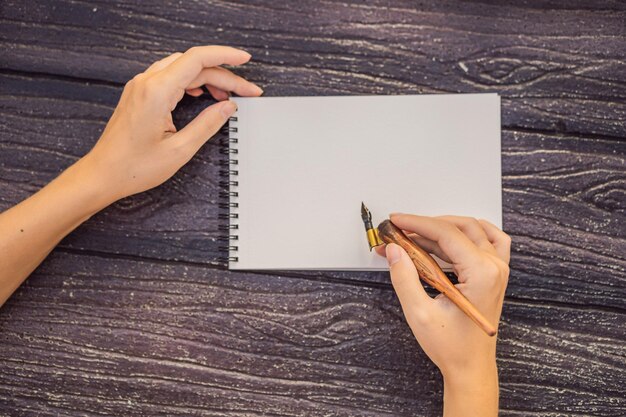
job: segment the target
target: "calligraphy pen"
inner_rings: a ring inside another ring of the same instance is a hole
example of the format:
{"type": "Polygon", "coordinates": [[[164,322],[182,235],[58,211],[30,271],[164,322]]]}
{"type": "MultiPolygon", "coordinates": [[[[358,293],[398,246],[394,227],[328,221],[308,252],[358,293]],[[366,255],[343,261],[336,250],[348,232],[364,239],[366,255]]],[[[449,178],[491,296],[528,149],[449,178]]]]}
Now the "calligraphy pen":
{"type": "Polygon", "coordinates": [[[496,333],[496,329],[458,289],[451,282],[434,259],[388,219],[380,223],[376,229],[372,226],[371,213],[362,202],[361,209],[361,216],[364,223],[370,248],[390,243],[394,243],[402,247],[407,253],[413,262],[421,279],[443,294],[458,307],[488,335],[493,337],[496,333]]]}

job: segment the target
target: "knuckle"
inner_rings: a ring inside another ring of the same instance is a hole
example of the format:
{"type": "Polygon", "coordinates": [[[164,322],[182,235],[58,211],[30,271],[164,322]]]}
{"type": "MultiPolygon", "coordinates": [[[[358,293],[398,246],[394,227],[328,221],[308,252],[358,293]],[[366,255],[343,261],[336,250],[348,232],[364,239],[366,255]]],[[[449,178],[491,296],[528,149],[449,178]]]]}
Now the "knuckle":
{"type": "Polygon", "coordinates": [[[144,73],[140,73],[138,74],[137,74],[131,79],[126,83],[125,87],[126,89],[130,89],[134,88],[138,85],[140,85],[142,81],[145,76],[144,73]]]}
{"type": "Polygon", "coordinates": [[[140,74],[136,74],[131,81],[135,84],[141,84],[145,81],[147,77],[146,73],[138,73],[140,74]]]}
{"type": "Polygon", "coordinates": [[[463,233],[455,225],[446,221],[440,221],[439,226],[441,233],[440,243],[445,244],[451,244],[463,233]]]}
{"type": "Polygon", "coordinates": [[[470,217],[460,217],[459,220],[459,229],[464,232],[467,233],[478,230],[482,230],[482,227],[480,223],[476,218],[470,217]]]}
{"type": "Polygon", "coordinates": [[[502,283],[507,284],[510,271],[510,268],[508,264],[496,256],[489,256],[485,261],[483,265],[483,273],[484,279],[491,287],[495,287],[500,286],[502,283]]]}
{"type": "Polygon", "coordinates": [[[482,227],[479,222],[478,219],[472,217],[468,217],[466,221],[467,221],[468,225],[470,225],[473,227],[482,229],[482,227]]]}
{"type": "Polygon", "coordinates": [[[156,76],[149,77],[144,75],[137,84],[140,91],[142,97],[148,99],[152,99],[159,95],[159,94],[162,89],[160,88],[161,84],[159,80],[158,80],[156,76]]]}
{"type": "Polygon", "coordinates": [[[193,46],[186,50],[185,53],[187,55],[195,55],[201,52],[202,51],[202,47],[198,46],[193,46]]]}
{"type": "Polygon", "coordinates": [[[458,230],[458,229],[454,224],[447,220],[443,219],[435,219],[438,225],[444,232],[449,233],[453,233],[458,230]]]}
{"type": "Polygon", "coordinates": [[[500,282],[501,278],[501,266],[498,265],[497,260],[489,258],[487,258],[483,264],[482,271],[483,269],[483,280],[491,286],[494,286],[500,282]]]}
{"type": "Polygon", "coordinates": [[[496,259],[490,258],[486,263],[485,272],[490,278],[497,279],[500,275],[500,268],[498,264],[496,259]]]}

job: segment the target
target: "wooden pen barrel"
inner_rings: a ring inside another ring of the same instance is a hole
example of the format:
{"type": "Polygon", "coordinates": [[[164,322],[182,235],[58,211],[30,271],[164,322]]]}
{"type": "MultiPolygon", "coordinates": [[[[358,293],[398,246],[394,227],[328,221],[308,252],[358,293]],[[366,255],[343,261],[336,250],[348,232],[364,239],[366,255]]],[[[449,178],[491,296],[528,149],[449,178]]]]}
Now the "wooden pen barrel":
{"type": "Polygon", "coordinates": [[[416,268],[420,278],[446,296],[456,305],[486,333],[490,336],[496,335],[496,329],[456,287],[452,283],[445,274],[434,259],[425,251],[418,246],[397,227],[389,220],[384,220],[378,227],[379,236],[384,243],[396,243],[403,248],[412,260],[416,268]]]}

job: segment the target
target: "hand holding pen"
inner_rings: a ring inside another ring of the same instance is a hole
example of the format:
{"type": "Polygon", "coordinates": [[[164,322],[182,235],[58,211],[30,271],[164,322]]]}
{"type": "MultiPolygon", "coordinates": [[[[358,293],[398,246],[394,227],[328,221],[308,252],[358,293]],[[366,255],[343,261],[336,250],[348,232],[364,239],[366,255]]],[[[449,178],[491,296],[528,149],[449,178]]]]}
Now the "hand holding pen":
{"type": "MultiPolygon", "coordinates": [[[[496,350],[496,338],[488,336],[462,311],[447,298],[441,295],[431,298],[423,288],[414,264],[404,249],[394,243],[375,248],[377,252],[388,259],[393,287],[397,294],[407,321],[420,346],[441,371],[444,378],[444,416],[482,416],[497,415],[498,399],[498,382],[495,356],[496,350]]],[[[390,218],[395,225],[404,231],[418,246],[452,264],[459,282],[456,286],[461,292],[489,321],[497,326],[500,316],[509,273],[510,237],[490,223],[467,217],[445,216],[435,218],[403,214],[393,214],[390,218]]]]}

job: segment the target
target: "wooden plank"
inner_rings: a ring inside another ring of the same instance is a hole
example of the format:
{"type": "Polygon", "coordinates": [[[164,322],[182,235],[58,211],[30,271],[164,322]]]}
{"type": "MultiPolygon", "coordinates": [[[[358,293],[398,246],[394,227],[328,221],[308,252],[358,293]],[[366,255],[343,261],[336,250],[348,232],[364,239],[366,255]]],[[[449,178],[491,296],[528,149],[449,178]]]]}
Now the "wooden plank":
{"type": "Polygon", "coordinates": [[[267,95],[396,94],[432,92],[498,92],[507,98],[518,98],[522,101],[510,109],[506,100],[503,111],[504,125],[569,133],[591,133],[613,137],[623,137],[624,103],[626,92],[626,7],[623,2],[568,2],[566,7],[559,3],[513,2],[509,4],[440,1],[412,2],[397,2],[390,6],[388,2],[336,2],[312,1],[292,8],[268,0],[240,3],[213,1],[182,5],[175,1],[153,2],[129,0],[104,6],[98,2],[9,2],[0,11],[0,30],[6,34],[0,42],[5,53],[0,66],[5,69],[63,75],[101,81],[123,83],[160,56],[201,43],[217,43],[243,46],[254,54],[254,62],[242,72],[263,85],[267,95]]]}
{"type": "MultiPolygon", "coordinates": [[[[574,137],[564,134],[527,132],[506,129],[503,133],[504,228],[513,236],[513,271],[509,294],[516,298],[546,299],[576,304],[604,306],[624,309],[626,293],[626,215],[623,196],[626,192],[626,143],[594,137],[574,137]]],[[[92,146],[113,109],[120,88],[106,84],[88,84],[62,79],[5,74],[0,77],[0,105],[3,121],[0,131],[0,209],[8,207],[33,193],[92,146]]],[[[220,200],[216,164],[222,157],[212,144],[202,149],[198,156],[168,183],[152,191],[121,201],[93,218],[62,243],[63,248],[137,256],[156,259],[175,260],[218,266],[225,254],[220,249],[217,213],[220,200]]],[[[292,275],[337,281],[387,283],[387,273],[327,272],[300,272],[292,275]]],[[[182,124],[207,103],[188,100],[176,114],[182,124]]]]}
{"type": "MultiPolygon", "coordinates": [[[[416,8],[414,2],[304,2],[293,8],[269,1],[196,3],[126,1],[112,5],[93,2],[24,2],[4,2],[0,9],[3,55],[0,70],[0,210],[18,202],[47,182],[92,146],[115,105],[122,83],[159,56],[203,42],[241,45],[252,52],[256,60],[240,72],[263,85],[267,95],[384,94],[497,91],[504,97],[502,111],[505,227],[514,237],[513,269],[499,353],[503,415],[622,415],[626,412],[623,371],[626,258],[626,141],[626,67],[626,7],[623,2],[470,2],[429,1],[416,8]]],[[[442,383],[407,331],[385,273],[324,273],[234,274],[219,270],[216,162],[221,159],[215,146],[208,146],[165,186],[115,204],[70,236],[0,314],[0,414],[21,414],[342,415],[438,415],[442,383]]],[[[207,103],[187,100],[175,114],[181,125],[207,103]]]]}
{"type": "MultiPolygon", "coordinates": [[[[141,262],[55,252],[2,310],[0,317],[0,414],[21,410],[25,414],[142,415],[439,415],[441,404],[441,381],[434,367],[421,352],[404,321],[391,287],[367,288],[283,277],[235,273],[172,263],[141,262]]],[[[626,413],[626,392],[623,368],[624,315],[597,310],[515,302],[506,303],[498,355],[501,374],[502,416],[547,416],[564,415],[617,416],[626,413]]]]}

